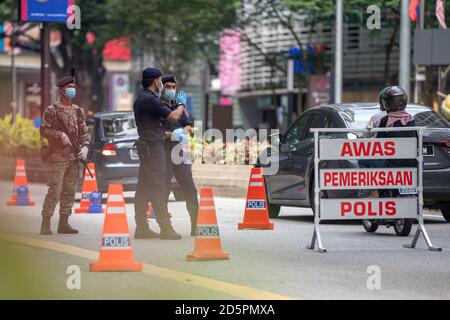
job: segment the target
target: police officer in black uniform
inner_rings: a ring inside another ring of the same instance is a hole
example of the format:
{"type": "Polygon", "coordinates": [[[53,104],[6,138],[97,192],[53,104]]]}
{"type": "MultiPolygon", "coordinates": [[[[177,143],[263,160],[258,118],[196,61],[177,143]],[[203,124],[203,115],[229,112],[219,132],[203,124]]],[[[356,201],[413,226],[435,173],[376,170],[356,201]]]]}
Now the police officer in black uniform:
{"type": "MultiPolygon", "coordinates": [[[[166,189],[167,198],[169,198],[172,174],[174,175],[184,194],[186,202],[187,209],[189,213],[191,221],[191,236],[195,236],[196,230],[198,212],[199,204],[198,206],[197,190],[192,175],[191,164],[189,163],[174,164],[171,158],[171,154],[174,146],[176,146],[179,142],[172,138],[172,133],[176,130],[182,128],[187,134],[191,133],[193,123],[184,111],[179,120],[175,123],[171,122],[166,119],[162,120],[162,124],[166,135],[166,141],[165,145],[167,158],[166,189]]],[[[175,100],[177,87],[176,86],[176,78],[172,75],[162,76],[162,81],[164,88],[161,98],[165,105],[174,111],[177,107],[177,101],[175,100]]]]}
{"type": "Polygon", "coordinates": [[[175,232],[171,224],[167,206],[166,177],[167,164],[166,153],[164,143],[165,136],[161,123],[162,118],[172,122],[177,122],[184,112],[184,105],[177,106],[173,111],[161,102],[160,98],[163,88],[160,69],[154,68],[146,68],[142,74],[142,82],[143,90],[134,103],[134,112],[136,124],[139,136],[139,140],[136,144],[140,160],[140,164],[138,182],[135,198],[135,213],[136,227],[135,238],[142,239],[157,238],[175,240],[181,239],[181,235],[175,232]],[[160,234],[154,232],[149,228],[147,220],[147,212],[148,202],[151,202],[156,214],[156,218],[161,230],[160,234]]]}

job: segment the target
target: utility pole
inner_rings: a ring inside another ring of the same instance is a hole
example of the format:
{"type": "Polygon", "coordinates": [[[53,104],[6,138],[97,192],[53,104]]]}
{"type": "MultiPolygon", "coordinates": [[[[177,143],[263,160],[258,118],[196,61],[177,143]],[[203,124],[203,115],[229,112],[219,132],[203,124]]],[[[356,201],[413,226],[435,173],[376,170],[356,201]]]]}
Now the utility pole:
{"type": "Polygon", "coordinates": [[[41,25],[40,41],[41,49],[41,115],[45,108],[51,103],[50,98],[50,35],[49,26],[47,22],[42,22],[41,25]]]}
{"type": "Polygon", "coordinates": [[[401,11],[400,34],[400,40],[399,69],[399,85],[405,90],[408,95],[410,95],[410,65],[411,43],[410,27],[409,12],[409,0],[401,0],[401,11]]]}
{"type": "MultiPolygon", "coordinates": [[[[414,102],[416,103],[420,103],[421,101],[421,84],[424,80],[424,76],[425,68],[424,66],[416,65],[415,66],[415,76],[414,97],[414,102]]],[[[425,1],[421,1],[420,4],[420,12],[416,25],[416,30],[422,30],[424,29],[424,25],[425,15],[424,17],[425,9],[425,1]]]]}
{"type": "Polygon", "coordinates": [[[342,67],[343,63],[343,48],[342,44],[343,40],[343,0],[336,0],[336,5],[335,36],[335,55],[334,90],[334,103],[342,103],[343,76],[343,71],[342,67]]]}
{"type": "Polygon", "coordinates": [[[210,88],[211,84],[210,75],[210,69],[208,64],[207,64],[204,71],[204,85],[203,83],[204,89],[204,122],[203,127],[205,131],[208,130],[209,126],[209,114],[210,94],[210,88]]]}
{"type": "Polygon", "coordinates": [[[11,70],[12,78],[11,76],[12,86],[12,95],[11,106],[13,118],[13,123],[17,122],[16,121],[17,111],[18,107],[17,98],[17,70],[15,62],[15,27],[13,23],[11,25],[11,43],[10,47],[11,63],[11,70]]]}
{"type": "Polygon", "coordinates": [[[295,107],[294,85],[294,60],[293,56],[288,58],[287,69],[287,82],[288,100],[287,121],[286,128],[288,128],[291,124],[293,120],[293,115],[295,107]]]}

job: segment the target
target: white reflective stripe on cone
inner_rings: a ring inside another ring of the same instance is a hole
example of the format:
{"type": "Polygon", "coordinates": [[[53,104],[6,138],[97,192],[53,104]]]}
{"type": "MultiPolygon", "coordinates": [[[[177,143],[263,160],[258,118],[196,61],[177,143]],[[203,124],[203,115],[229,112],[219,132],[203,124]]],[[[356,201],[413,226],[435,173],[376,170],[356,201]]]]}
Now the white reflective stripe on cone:
{"type": "Polygon", "coordinates": [[[110,201],[118,202],[120,201],[124,201],[124,199],[122,195],[109,195],[107,199],[110,201]]]}
{"type": "Polygon", "coordinates": [[[250,186],[255,187],[261,187],[263,186],[263,182],[252,182],[251,181],[250,186]]]}
{"type": "Polygon", "coordinates": [[[16,172],[16,176],[25,176],[25,172],[16,172]]]}
{"type": "Polygon", "coordinates": [[[18,166],[17,165],[16,170],[25,170],[25,167],[23,166],[18,166]]]}
{"type": "Polygon", "coordinates": [[[200,198],[200,201],[212,201],[215,199],[213,198],[200,198]]]}
{"type": "Polygon", "coordinates": [[[252,174],[251,178],[254,179],[262,179],[263,177],[263,175],[261,174],[252,174]]]}
{"type": "Polygon", "coordinates": [[[110,214],[125,214],[126,212],[125,213],[125,208],[123,207],[108,207],[107,209],[107,213],[110,214]]]}
{"type": "Polygon", "coordinates": [[[199,210],[215,210],[215,207],[213,206],[201,206],[200,205],[199,210]]]}

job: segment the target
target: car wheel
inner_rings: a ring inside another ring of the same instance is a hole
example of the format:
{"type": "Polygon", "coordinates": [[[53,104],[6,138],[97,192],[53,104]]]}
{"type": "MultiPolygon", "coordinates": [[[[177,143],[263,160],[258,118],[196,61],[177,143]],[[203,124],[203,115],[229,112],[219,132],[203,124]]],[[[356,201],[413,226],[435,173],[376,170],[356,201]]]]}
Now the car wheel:
{"type": "Polygon", "coordinates": [[[397,236],[402,236],[404,237],[409,236],[410,233],[412,228],[413,223],[413,219],[399,219],[395,221],[394,225],[394,229],[397,236]]]}
{"type": "Polygon", "coordinates": [[[267,201],[267,207],[270,219],[271,218],[277,218],[279,215],[281,209],[281,205],[273,204],[269,203],[268,199],[267,188],[265,178],[264,179],[265,186],[267,201]]]}
{"type": "Polygon", "coordinates": [[[279,215],[281,208],[281,206],[276,204],[270,204],[269,202],[268,207],[269,217],[272,218],[277,218],[279,215]]]}
{"type": "Polygon", "coordinates": [[[447,222],[450,222],[450,209],[448,206],[447,208],[441,209],[442,214],[444,218],[447,222]]]}
{"type": "Polygon", "coordinates": [[[375,232],[378,228],[378,224],[374,222],[371,220],[362,220],[362,224],[364,228],[366,231],[371,233],[375,232]]]}

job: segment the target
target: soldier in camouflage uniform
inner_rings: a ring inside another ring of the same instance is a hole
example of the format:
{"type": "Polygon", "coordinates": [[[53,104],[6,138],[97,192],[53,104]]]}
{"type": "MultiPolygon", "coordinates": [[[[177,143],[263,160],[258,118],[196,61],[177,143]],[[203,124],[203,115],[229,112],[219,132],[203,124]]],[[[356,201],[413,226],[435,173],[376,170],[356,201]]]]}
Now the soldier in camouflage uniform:
{"type": "Polygon", "coordinates": [[[47,235],[52,234],[50,223],[51,218],[58,202],[60,203],[60,218],[57,231],[60,234],[78,234],[78,230],[74,229],[69,225],[68,220],[72,212],[79,175],[79,160],[86,160],[88,149],[88,131],[85,120],[85,115],[83,109],[71,103],[76,94],[74,74],[71,76],[65,76],[60,79],[57,84],[60,98],[56,103],[47,107],[43,113],[42,122],[40,130],[41,136],[49,140],[49,150],[46,159],[50,168],[48,179],[48,192],[45,198],[42,211],[42,217],[41,234],[47,235]],[[78,143],[81,149],[77,155],[72,151],[71,144],[68,134],[78,139],[78,143]]]}

